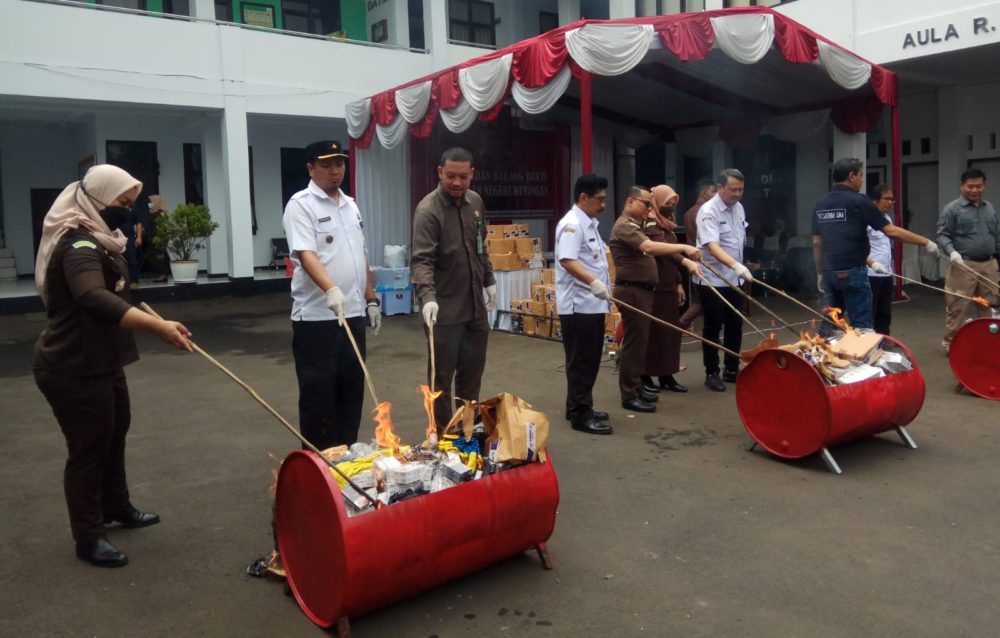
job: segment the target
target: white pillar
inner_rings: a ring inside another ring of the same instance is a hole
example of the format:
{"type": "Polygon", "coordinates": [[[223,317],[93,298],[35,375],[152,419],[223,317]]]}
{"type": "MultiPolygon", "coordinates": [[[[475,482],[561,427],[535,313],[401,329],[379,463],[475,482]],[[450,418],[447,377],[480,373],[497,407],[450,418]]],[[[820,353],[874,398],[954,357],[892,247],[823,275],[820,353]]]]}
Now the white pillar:
{"type": "Polygon", "coordinates": [[[566,25],[577,21],[581,18],[580,5],[580,0],[558,0],[558,15],[559,25],[566,25]]]}
{"type": "Polygon", "coordinates": [[[834,162],[843,158],[857,158],[866,164],[867,146],[867,135],[864,133],[851,134],[842,132],[838,127],[833,126],[833,136],[834,162]]]}
{"type": "Polygon", "coordinates": [[[441,70],[447,66],[448,28],[448,21],[446,0],[423,0],[424,16],[425,46],[430,52],[433,71],[441,70]]]}
{"type": "Polygon", "coordinates": [[[215,4],[214,0],[194,0],[192,4],[192,16],[197,18],[214,20],[216,19],[215,4]]]}
{"type": "Polygon", "coordinates": [[[228,241],[229,216],[227,212],[229,208],[223,169],[222,113],[213,113],[206,117],[203,129],[202,148],[202,169],[204,202],[208,207],[213,220],[218,223],[219,227],[208,240],[206,260],[206,267],[208,275],[224,275],[230,272],[228,241]]]}
{"type": "Polygon", "coordinates": [[[250,185],[249,154],[245,98],[227,97],[221,124],[223,185],[228,197],[227,220],[228,224],[229,274],[232,279],[253,278],[254,265],[250,185]]]}
{"type": "Polygon", "coordinates": [[[635,4],[634,0],[609,0],[609,11],[610,19],[635,18],[635,4]]]}

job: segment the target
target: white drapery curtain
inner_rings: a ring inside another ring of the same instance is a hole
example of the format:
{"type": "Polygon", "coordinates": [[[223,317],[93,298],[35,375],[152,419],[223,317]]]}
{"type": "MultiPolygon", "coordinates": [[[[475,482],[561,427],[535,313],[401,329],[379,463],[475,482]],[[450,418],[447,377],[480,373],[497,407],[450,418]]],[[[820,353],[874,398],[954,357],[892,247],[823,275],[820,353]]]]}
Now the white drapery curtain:
{"type": "Polygon", "coordinates": [[[362,137],[370,122],[371,118],[371,97],[347,103],[345,110],[345,118],[349,135],[356,139],[362,137]]]}
{"type": "Polygon", "coordinates": [[[407,121],[402,117],[397,117],[387,126],[376,125],[376,133],[381,145],[387,149],[392,149],[399,145],[407,136],[409,131],[407,121]]]}
{"type": "Polygon", "coordinates": [[[395,149],[387,149],[373,143],[368,149],[358,149],[356,157],[356,197],[364,222],[364,232],[369,262],[371,266],[382,266],[383,247],[389,244],[410,246],[410,198],[409,140],[407,135],[395,149]]]}
{"type": "Polygon", "coordinates": [[[476,111],[481,112],[491,108],[505,95],[510,75],[513,53],[509,53],[501,57],[471,66],[459,69],[458,80],[463,96],[476,111]]]}
{"type": "Polygon", "coordinates": [[[766,120],[762,133],[767,133],[782,141],[795,142],[810,138],[821,130],[828,126],[830,109],[824,109],[771,117],[766,120]]]}
{"type": "Polygon", "coordinates": [[[429,104],[431,95],[432,82],[429,80],[420,84],[395,91],[395,101],[398,112],[408,123],[415,123],[423,119],[429,104]]]}
{"type": "Polygon", "coordinates": [[[588,24],[565,33],[565,41],[570,56],[585,70],[598,75],[612,76],[623,74],[635,67],[643,58],[649,50],[654,34],[653,25],[598,25],[588,24]]]}
{"type": "Polygon", "coordinates": [[[732,59],[743,64],[753,64],[763,58],[770,49],[774,38],[774,23],[773,16],[769,14],[744,14],[709,18],[715,34],[715,44],[732,59]]]}
{"type": "Polygon", "coordinates": [[[454,133],[460,133],[468,129],[476,119],[478,117],[478,113],[467,100],[462,97],[454,109],[448,110],[441,109],[439,112],[442,121],[447,129],[454,133]]]}
{"type": "Polygon", "coordinates": [[[532,114],[540,114],[552,108],[568,88],[572,75],[568,65],[564,65],[549,83],[540,87],[531,89],[525,87],[515,80],[512,85],[512,96],[519,107],[527,113],[532,114]]]}
{"type": "Polygon", "coordinates": [[[833,81],[842,87],[851,90],[859,88],[866,84],[869,80],[871,75],[871,65],[848,52],[818,40],[817,42],[820,62],[833,81]]]}

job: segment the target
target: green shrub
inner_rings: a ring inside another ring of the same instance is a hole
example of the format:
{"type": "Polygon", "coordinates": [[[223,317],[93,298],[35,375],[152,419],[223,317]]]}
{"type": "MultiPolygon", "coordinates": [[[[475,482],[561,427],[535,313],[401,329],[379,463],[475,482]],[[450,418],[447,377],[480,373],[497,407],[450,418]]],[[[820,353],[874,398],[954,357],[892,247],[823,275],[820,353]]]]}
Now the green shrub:
{"type": "Polygon", "coordinates": [[[165,248],[171,258],[176,261],[191,260],[194,253],[202,248],[206,239],[220,226],[211,219],[208,207],[204,205],[186,203],[178,206],[173,212],[159,216],[156,221],[156,232],[153,243],[160,251],[165,248]]]}

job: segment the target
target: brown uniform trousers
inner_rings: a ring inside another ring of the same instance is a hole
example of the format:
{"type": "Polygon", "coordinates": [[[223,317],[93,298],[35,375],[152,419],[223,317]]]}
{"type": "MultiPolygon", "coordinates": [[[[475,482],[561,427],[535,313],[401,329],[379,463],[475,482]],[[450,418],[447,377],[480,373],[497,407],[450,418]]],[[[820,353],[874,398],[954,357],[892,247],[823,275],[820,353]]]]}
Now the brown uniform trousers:
{"type": "MultiPolygon", "coordinates": [[[[968,296],[980,296],[986,298],[992,305],[997,303],[996,289],[991,287],[959,266],[949,265],[945,285],[947,289],[968,296]]],[[[952,295],[945,295],[946,323],[945,343],[950,343],[955,334],[962,325],[968,312],[974,308],[978,317],[990,317],[990,309],[982,307],[968,300],[952,295]]],[[[965,266],[994,282],[998,281],[998,267],[996,258],[983,261],[965,260],[965,266]]]]}

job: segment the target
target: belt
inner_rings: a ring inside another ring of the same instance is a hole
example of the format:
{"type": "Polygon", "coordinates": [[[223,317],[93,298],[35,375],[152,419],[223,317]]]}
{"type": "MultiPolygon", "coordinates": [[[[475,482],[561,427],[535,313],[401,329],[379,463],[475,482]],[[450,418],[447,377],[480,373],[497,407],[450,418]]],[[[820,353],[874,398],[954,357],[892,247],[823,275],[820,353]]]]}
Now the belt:
{"type": "Polygon", "coordinates": [[[651,284],[618,280],[616,280],[615,285],[618,286],[634,287],[652,292],[655,290],[655,285],[651,284]]]}
{"type": "Polygon", "coordinates": [[[989,261],[993,259],[993,255],[962,255],[963,259],[967,261],[980,262],[984,262],[989,261]]]}

